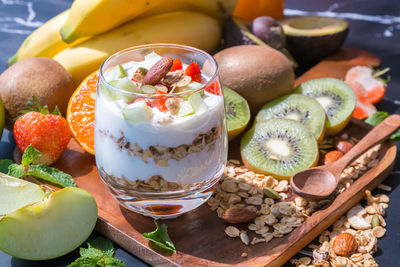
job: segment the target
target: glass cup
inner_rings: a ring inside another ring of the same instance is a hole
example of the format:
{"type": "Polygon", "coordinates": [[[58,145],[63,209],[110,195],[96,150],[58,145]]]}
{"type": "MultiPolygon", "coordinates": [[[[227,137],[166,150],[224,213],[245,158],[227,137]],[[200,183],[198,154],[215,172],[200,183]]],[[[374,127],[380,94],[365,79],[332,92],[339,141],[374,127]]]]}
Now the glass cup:
{"type": "Polygon", "coordinates": [[[192,47],[170,44],[151,44],[126,49],[109,57],[101,66],[96,100],[95,123],[95,154],[98,171],[114,197],[120,204],[132,211],[155,218],[174,218],[203,204],[212,194],[212,189],[221,177],[226,164],[227,154],[227,136],[223,92],[218,73],[218,66],[213,57],[203,51],[192,47]],[[136,66],[152,51],[161,56],[168,56],[174,59],[179,58],[185,67],[194,61],[198,63],[202,74],[201,83],[193,90],[161,94],[148,94],[126,91],[116,86],[107,79],[118,65],[129,66],[135,71],[136,66]],[[172,103],[179,103],[179,112],[174,115],[172,108],[166,112],[160,112],[159,105],[167,102],[172,103]],[[133,107],[139,101],[146,111],[143,116],[143,109],[136,113],[133,107]]]}

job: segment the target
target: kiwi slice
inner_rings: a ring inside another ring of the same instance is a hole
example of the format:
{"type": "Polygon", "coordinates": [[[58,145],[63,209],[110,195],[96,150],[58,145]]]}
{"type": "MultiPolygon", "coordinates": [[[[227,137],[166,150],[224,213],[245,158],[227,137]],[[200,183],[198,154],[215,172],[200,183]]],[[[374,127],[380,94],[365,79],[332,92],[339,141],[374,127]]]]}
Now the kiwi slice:
{"type": "Polygon", "coordinates": [[[287,119],[275,118],[264,122],[256,123],[243,137],[241,141],[241,154],[243,162],[247,168],[256,172],[267,174],[278,178],[285,179],[289,178],[296,173],[305,169],[315,166],[317,164],[319,155],[317,141],[313,135],[302,123],[287,119]]]}
{"type": "Polygon", "coordinates": [[[250,109],[248,104],[245,98],[244,98],[236,92],[229,88],[225,86],[223,88],[224,93],[225,109],[227,122],[228,136],[229,141],[236,137],[238,135],[245,129],[249,122],[250,118],[250,109]]]}
{"type": "Polygon", "coordinates": [[[256,116],[256,122],[265,122],[272,118],[283,118],[295,120],[300,122],[310,130],[318,141],[322,141],[325,130],[325,124],[326,116],[323,108],[316,100],[310,97],[297,94],[292,94],[277,98],[272,101],[265,104],[256,116]]]}
{"type": "Polygon", "coordinates": [[[295,88],[294,92],[315,98],[321,105],[324,109],[327,116],[327,126],[326,135],[334,135],[342,130],[346,126],[350,119],[356,105],[356,97],[354,92],[347,84],[340,80],[332,78],[321,78],[317,79],[311,80],[302,84],[295,88]]]}

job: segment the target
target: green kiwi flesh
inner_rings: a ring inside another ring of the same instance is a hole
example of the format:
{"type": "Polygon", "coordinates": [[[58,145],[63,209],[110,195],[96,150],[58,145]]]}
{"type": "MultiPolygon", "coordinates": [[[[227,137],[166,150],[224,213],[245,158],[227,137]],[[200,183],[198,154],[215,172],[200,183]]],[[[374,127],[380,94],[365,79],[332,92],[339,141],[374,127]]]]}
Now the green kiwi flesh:
{"type": "Polygon", "coordinates": [[[321,105],[314,99],[310,97],[297,94],[292,94],[277,98],[272,101],[265,104],[256,116],[256,123],[268,121],[269,119],[276,118],[284,118],[298,121],[307,127],[318,141],[322,140],[324,135],[326,118],[325,112],[321,105]]]}
{"type": "Polygon", "coordinates": [[[296,87],[294,93],[297,93],[312,97],[318,101],[324,109],[327,116],[327,134],[331,135],[335,134],[344,128],[349,120],[353,112],[356,105],[356,97],[354,92],[347,84],[340,80],[332,78],[320,78],[318,79],[310,80],[296,87]]]}
{"type": "Polygon", "coordinates": [[[302,123],[287,119],[275,118],[264,122],[256,123],[243,137],[241,141],[241,153],[242,159],[248,169],[273,176],[277,178],[289,178],[296,173],[316,165],[319,153],[316,139],[313,135],[302,123]]]}
{"type": "Polygon", "coordinates": [[[249,106],[247,102],[244,98],[234,91],[225,86],[223,87],[224,93],[225,107],[227,122],[228,136],[229,140],[231,140],[243,131],[246,127],[249,122],[250,118],[250,110],[249,106]]]}

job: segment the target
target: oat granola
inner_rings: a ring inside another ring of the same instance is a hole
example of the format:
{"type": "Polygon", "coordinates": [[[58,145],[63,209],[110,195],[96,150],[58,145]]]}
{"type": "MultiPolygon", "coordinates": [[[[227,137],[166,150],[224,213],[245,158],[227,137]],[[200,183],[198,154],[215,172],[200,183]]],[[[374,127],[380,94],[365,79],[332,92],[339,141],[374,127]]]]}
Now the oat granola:
{"type": "MultiPolygon", "coordinates": [[[[332,203],[335,197],[344,191],[369,169],[377,165],[380,146],[379,144],[369,150],[348,166],[342,174],[342,181],[330,198],[317,202],[312,202],[292,195],[288,181],[284,180],[280,181],[271,176],[256,173],[244,168],[238,160],[229,160],[222,178],[215,188],[213,196],[208,201],[209,206],[220,218],[226,209],[235,206],[245,207],[259,213],[253,222],[249,222],[246,230],[235,227],[236,237],[240,238],[243,243],[250,245],[271,241],[275,237],[281,237],[289,233],[302,224],[306,218],[319,209],[332,203]],[[279,199],[274,199],[266,196],[262,190],[267,187],[279,193],[279,199]]],[[[368,215],[376,214],[381,224],[365,233],[361,230],[356,231],[352,229],[345,215],[334,223],[332,231],[325,230],[319,238],[320,246],[312,244],[310,246],[314,251],[313,259],[306,257],[291,260],[292,263],[298,266],[348,266],[357,262],[367,264],[363,266],[377,266],[371,254],[365,255],[376,249],[377,238],[384,236],[385,232],[383,215],[389,200],[386,195],[366,198],[371,202],[368,215]],[[360,245],[357,253],[348,258],[332,255],[332,251],[329,247],[335,237],[345,231],[352,232],[360,245]]],[[[386,186],[379,186],[386,189],[390,189],[386,186]]]]}
{"type": "Polygon", "coordinates": [[[191,145],[183,144],[176,147],[169,147],[158,145],[151,146],[146,149],[141,148],[137,143],[132,143],[128,141],[123,131],[120,131],[121,137],[116,137],[111,134],[106,130],[99,130],[100,134],[104,136],[110,138],[117,144],[120,151],[125,150],[127,151],[129,156],[141,157],[146,164],[151,157],[154,161],[154,163],[160,166],[168,166],[168,160],[172,159],[178,161],[192,153],[200,152],[208,145],[210,148],[220,136],[222,130],[218,127],[214,127],[206,133],[199,134],[193,141],[191,145]]]}

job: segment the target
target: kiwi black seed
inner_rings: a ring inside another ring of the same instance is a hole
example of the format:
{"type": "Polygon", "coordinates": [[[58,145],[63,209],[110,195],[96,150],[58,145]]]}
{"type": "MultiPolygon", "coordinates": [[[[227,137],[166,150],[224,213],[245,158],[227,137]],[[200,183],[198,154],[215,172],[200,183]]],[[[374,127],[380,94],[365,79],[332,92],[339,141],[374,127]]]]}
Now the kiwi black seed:
{"type": "Polygon", "coordinates": [[[333,135],[341,131],[348,123],[356,105],[356,97],[354,92],[347,84],[340,80],[332,78],[320,78],[318,79],[310,80],[296,87],[294,92],[315,98],[321,105],[324,109],[327,116],[327,135],[333,135]]]}
{"type": "Polygon", "coordinates": [[[256,122],[265,122],[272,118],[284,118],[298,121],[307,127],[313,134],[318,141],[322,140],[324,135],[325,129],[326,116],[323,108],[316,100],[310,97],[297,94],[292,94],[290,95],[282,96],[264,105],[257,115],[256,122]]]}
{"type": "Polygon", "coordinates": [[[289,178],[296,173],[302,170],[315,166],[318,161],[318,147],[316,139],[310,131],[300,122],[287,119],[274,118],[264,122],[256,123],[243,137],[241,141],[241,153],[242,159],[248,169],[273,176],[279,178],[289,178]]]}
{"type": "Polygon", "coordinates": [[[249,106],[247,102],[244,98],[234,91],[225,86],[224,85],[223,91],[224,89],[224,95],[226,116],[227,120],[228,136],[229,140],[231,140],[242,132],[246,127],[250,119],[250,111],[249,106]]]}

